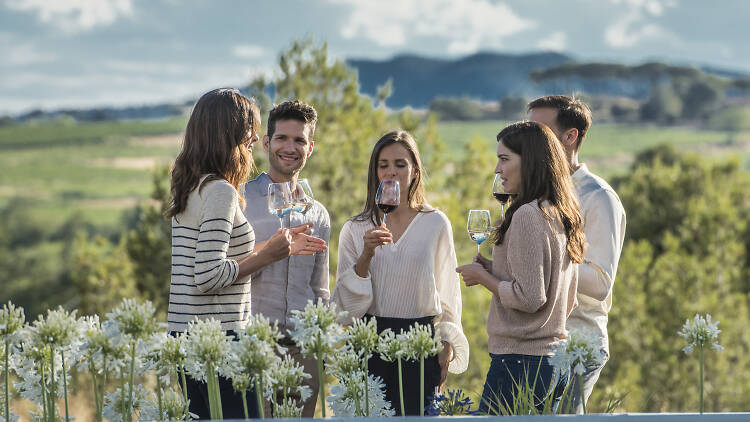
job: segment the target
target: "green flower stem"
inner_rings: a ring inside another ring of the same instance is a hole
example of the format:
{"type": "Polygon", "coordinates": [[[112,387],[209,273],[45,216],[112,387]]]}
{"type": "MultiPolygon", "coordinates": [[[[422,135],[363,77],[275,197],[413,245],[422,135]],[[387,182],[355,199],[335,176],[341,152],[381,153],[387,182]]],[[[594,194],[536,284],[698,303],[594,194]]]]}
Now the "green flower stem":
{"type": "Polygon", "coordinates": [[[10,421],[9,404],[9,353],[10,341],[9,336],[6,336],[5,341],[4,371],[5,395],[5,411],[6,421],[10,421]]]}
{"type": "Polygon", "coordinates": [[[42,401],[42,405],[43,416],[42,421],[47,419],[48,402],[46,384],[46,375],[44,369],[44,365],[40,365],[40,379],[41,383],[42,401]]]}
{"type": "Polygon", "coordinates": [[[425,399],[424,390],[424,357],[420,357],[420,416],[424,416],[424,397],[425,399]]]}
{"type": "Polygon", "coordinates": [[[259,375],[255,382],[255,386],[257,401],[257,405],[259,410],[260,418],[263,419],[265,418],[265,409],[262,390],[262,380],[259,375]]]}
{"type": "Polygon", "coordinates": [[[158,372],[156,374],[157,388],[157,392],[158,410],[159,420],[164,417],[163,412],[162,396],[162,392],[161,381],[158,372]]]}
{"type": "Polygon", "coordinates": [[[319,393],[320,401],[322,416],[322,418],[326,418],[325,403],[325,381],[324,377],[322,360],[323,358],[322,354],[317,358],[319,381],[320,386],[319,393]]]}
{"type": "Polygon", "coordinates": [[[248,409],[247,405],[246,390],[242,390],[241,394],[242,396],[243,407],[245,419],[249,419],[248,409]]]}
{"type": "Polygon", "coordinates": [[[700,381],[699,383],[700,387],[699,406],[700,414],[703,414],[704,410],[703,392],[704,376],[704,364],[703,349],[702,345],[698,347],[699,355],[700,381]]]}
{"type": "Polygon", "coordinates": [[[125,405],[126,407],[127,403],[125,399],[125,377],[124,370],[121,366],[120,371],[120,381],[121,401],[120,399],[121,405],[120,404],[121,410],[121,414],[124,420],[126,412],[125,405]]]}
{"type": "Polygon", "coordinates": [[[103,356],[103,369],[102,382],[99,391],[99,403],[100,403],[97,416],[99,422],[101,422],[103,418],[103,414],[104,394],[106,388],[106,384],[108,379],[107,358],[106,352],[103,356]]]}
{"type": "Polygon", "coordinates": [[[583,381],[583,376],[584,375],[581,374],[577,375],[578,379],[578,383],[580,386],[581,401],[583,409],[583,414],[587,413],[586,409],[586,405],[585,394],[583,386],[584,386],[583,381]]]}
{"type": "Polygon", "coordinates": [[[49,416],[51,421],[57,421],[55,401],[57,396],[56,391],[55,371],[54,366],[55,356],[54,349],[50,347],[51,353],[51,366],[50,364],[51,372],[51,386],[49,398],[50,404],[50,412],[49,416]]]}
{"type": "Polygon", "coordinates": [[[99,393],[96,374],[95,371],[95,367],[93,361],[93,359],[90,355],[89,360],[89,372],[91,373],[93,385],[93,389],[95,401],[96,414],[97,422],[101,422],[100,414],[100,406],[99,393]]]}
{"type": "Polygon", "coordinates": [[[370,416],[369,395],[369,378],[368,365],[368,361],[367,357],[364,361],[365,375],[365,412],[364,416],[370,416]]]}
{"type": "Polygon", "coordinates": [[[65,416],[65,422],[69,422],[69,408],[68,399],[67,380],[67,376],[66,365],[64,355],[64,351],[61,350],[61,354],[62,366],[63,372],[62,373],[64,389],[65,416]]]}
{"type": "Polygon", "coordinates": [[[398,359],[398,366],[399,388],[400,402],[401,412],[401,416],[405,416],[405,410],[403,392],[402,368],[402,362],[400,356],[398,359]]]}
{"type": "Polygon", "coordinates": [[[135,339],[131,341],[131,355],[130,370],[128,392],[128,402],[127,417],[126,422],[132,422],[133,400],[133,392],[134,374],[134,370],[136,347],[136,341],[135,339]]]}
{"type": "Polygon", "coordinates": [[[185,373],[183,365],[180,365],[179,368],[183,394],[184,400],[184,415],[187,419],[189,412],[188,407],[189,403],[187,394],[186,381],[185,373]]]}

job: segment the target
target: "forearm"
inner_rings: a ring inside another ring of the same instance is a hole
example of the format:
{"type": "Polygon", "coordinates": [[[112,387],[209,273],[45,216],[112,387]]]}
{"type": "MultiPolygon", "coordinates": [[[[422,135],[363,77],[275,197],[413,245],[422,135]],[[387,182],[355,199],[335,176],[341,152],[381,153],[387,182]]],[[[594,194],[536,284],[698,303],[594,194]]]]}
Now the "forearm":
{"type": "Polygon", "coordinates": [[[586,261],[579,265],[579,273],[578,292],[582,294],[593,298],[600,301],[604,301],[609,295],[613,285],[612,280],[606,272],[602,270],[599,266],[590,261],[586,261]]]}
{"type": "Polygon", "coordinates": [[[258,271],[262,269],[268,265],[274,262],[271,258],[264,253],[262,249],[254,251],[250,256],[239,262],[239,272],[238,277],[245,277],[258,271]]]}
{"type": "Polygon", "coordinates": [[[354,269],[356,275],[363,278],[367,278],[369,273],[369,268],[373,255],[363,252],[359,257],[355,264],[354,269]]]}

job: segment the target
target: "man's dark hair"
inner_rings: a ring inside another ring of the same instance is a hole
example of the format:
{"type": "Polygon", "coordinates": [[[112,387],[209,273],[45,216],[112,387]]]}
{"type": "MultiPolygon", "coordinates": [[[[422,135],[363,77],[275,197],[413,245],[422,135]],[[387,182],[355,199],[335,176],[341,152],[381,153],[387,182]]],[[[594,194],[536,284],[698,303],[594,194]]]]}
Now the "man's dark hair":
{"type": "Polygon", "coordinates": [[[316,110],[310,105],[296,100],[294,101],[285,101],[277,105],[270,110],[267,125],[267,136],[272,137],[275,131],[276,122],[280,120],[296,120],[302,122],[310,128],[309,138],[312,139],[315,131],[318,116],[316,110]]]}
{"type": "Polygon", "coordinates": [[[528,104],[527,111],[539,108],[551,108],[557,110],[556,125],[563,131],[573,128],[578,129],[578,137],[576,141],[576,150],[579,149],[592,122],[591,112],[588,106],[581,101],[573,97],[558,95],[552,95],[539,98],[532,101],[528,104]]]}

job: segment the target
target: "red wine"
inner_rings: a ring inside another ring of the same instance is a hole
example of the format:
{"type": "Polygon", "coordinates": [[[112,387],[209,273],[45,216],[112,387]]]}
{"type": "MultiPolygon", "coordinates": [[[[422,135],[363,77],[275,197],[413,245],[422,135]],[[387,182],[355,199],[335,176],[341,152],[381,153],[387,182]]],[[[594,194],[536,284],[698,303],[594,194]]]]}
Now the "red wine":
{"type": "Polygon", "coordinates": [[[511,194],[507,193],[500,193],[496,192],[492,194],[495,198],[497,200],[501,203],[505,204],[506,203],[510,200],[511,196],[511,194]]]}
{"type": "Polygon", "coordinates": [[[380,210],[385,213],[389,213],[393,211],[397,208],[398,205],[387,204],[383,204],[379,203],[377,205],[380,210]]]}

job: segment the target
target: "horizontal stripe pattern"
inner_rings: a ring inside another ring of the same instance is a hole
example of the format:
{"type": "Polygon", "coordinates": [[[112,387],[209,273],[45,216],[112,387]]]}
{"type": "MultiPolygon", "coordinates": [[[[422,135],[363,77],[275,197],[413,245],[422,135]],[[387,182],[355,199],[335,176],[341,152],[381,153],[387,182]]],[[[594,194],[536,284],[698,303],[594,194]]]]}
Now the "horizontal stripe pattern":
{"type": "Polygon", "coordinates": [[[200,192],[196,189],[190,194],[186,209],[172,220],[172,270],[168,314],[168,326],[170,331],[185,331],[189,322],[195,319],[218,319],[224,330],[239,330],[244,328],[251,313],[251,289],[250,276],[238,278],[239,266],[238,262],[251,254],[255,243],[255,234],[238,205],[238,196],[236,191],[228,182],[219,180],[207,183],[200,192]]]}

